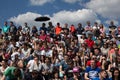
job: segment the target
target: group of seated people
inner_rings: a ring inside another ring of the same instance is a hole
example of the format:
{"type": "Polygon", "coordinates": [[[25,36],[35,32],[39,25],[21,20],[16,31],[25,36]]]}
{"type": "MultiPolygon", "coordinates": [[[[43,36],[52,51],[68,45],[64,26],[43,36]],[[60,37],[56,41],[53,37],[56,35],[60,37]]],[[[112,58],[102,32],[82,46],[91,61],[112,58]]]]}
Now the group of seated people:
{"type": "Polygon", "coordinates": [[[47,28],[45,23],[42,23],[42,27],[38,29],[35,25],[31,28],[26,22],[23,26],[16,27],[12,21],[8,26],[8,22],[5,22],[4,25],[0,31],[0,80],[120,80],[120,32],[119,27],[115,26],[113,21],[110,22],[109,31],[108,35],[103,24],[98,24],[96,21],[93,26],[91,25],[90,21],[87,21],[87,23],[85,27],[82,26],[82,23],[78,23],[78,25],[76,28],[73,24],[68,27],[69,26],[66,22],[64,26],[65,27],[61,27],[60,23],[57,23],[55,27],[54,26],[51,21],[48,23],[48,27],[47,28]]]}

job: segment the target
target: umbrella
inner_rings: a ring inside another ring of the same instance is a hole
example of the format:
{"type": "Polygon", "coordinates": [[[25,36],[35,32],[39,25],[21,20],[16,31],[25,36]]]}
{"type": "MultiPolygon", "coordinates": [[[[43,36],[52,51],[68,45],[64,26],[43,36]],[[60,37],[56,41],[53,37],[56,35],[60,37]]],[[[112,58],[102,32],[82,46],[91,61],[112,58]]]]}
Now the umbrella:
{"type": "Polygon", "coordinates": [[[36,21],[40,21],[43,22],[41,21],[46,21],[50,20],[50,18],[45,16],[41,16],[43,17],[38,17],[34,20],[36,21]]]}

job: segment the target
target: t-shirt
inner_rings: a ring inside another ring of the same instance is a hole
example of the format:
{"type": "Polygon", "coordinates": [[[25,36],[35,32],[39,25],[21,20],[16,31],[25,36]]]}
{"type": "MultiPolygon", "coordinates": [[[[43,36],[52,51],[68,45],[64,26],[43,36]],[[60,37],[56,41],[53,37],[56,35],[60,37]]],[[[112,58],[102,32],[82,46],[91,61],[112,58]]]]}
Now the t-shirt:
{"type": "Polygon", "coordinates": [[[2,32],[4,33],[8,33],[10,27],[8,26],[3,26],[2,32]]]}
{"type": "Polygon", "coordinates": [[[62,65],[62,69],[64,70],[68,70],[67,69],[69,66],[64,60],[63,61],[62,60],[60,64],[62,65]]]}
{"type": "Polygon", "coordinates": [[[27,63],[30,65],[29,68],[29,72],[32,72],[34,70],[40,71],[42,67],[42,65],[40,61],[39,62],[38,66],[37,63],[36,65],[34,60],[31,60],[27,63]]]}
{"type": "Polygon", "coordinates": [[[11,67],[7,68],[7,69],[4,73],[5,77],[6,75],[7,80],[10,80],[15,79],[15,75],[14,77],[13,73],[16,68],[14,67],[11,67]]]}
{"type": "Polygon", "coordinates": [[[99,75],[98,75],[100,72],[100,68],[97,67],[93,69],[91,67],[87,67],[85,72],[88,73],[88,77],[91,79],[94,79],[99,77],[99,75]]]}
{"type": "Polygon", "coordinates": [[[85,42],[89,48],[92,48],[94,44],[94,41],[89,39],[86,39],[85,42]]]}
{"type": "Polygon", "coordinates": [[[24,55],[25,56],[26,56],[30,53],[30,49],[25,50],[23,47],[22,52],[24,55]]]}
{"type": "Polygon", "coordinates": [[[70,68],[70,67],[66,69],[65,73],[68,78],[69,78],[73,77],[73,68],[70,68]]]}
{"type": "Polygon", "coordinates": [[[24,26],[22,30],[24,34],[25,33],[26,33],[30,31],[30,27],[26,26],[24,26]]]}
{"type": "Polygon", "coordinates": [[[55,28],[55,34],[58,35],[61,33],[62,28],[58,26],[55,28]]]}

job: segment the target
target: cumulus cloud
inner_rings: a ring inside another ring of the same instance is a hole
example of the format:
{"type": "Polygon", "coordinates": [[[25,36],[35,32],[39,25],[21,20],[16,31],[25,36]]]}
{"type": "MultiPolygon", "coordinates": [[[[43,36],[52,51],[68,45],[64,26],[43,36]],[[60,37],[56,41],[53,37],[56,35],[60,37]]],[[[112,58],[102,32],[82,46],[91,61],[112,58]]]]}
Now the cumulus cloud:
{"type": "MultiPolygon", "coordinates": [[[[97,17],[96,12],[95,14],[92,10],[86,9],[81,9],[83,10],[71,11],[64,11],[66,10],[58,12],[53,14],[52,16],[48,15],[45,16],[49,16],[51,18],[50,22],[51,20],[55,26],[57,22],[61,22],[60,23],[63,27],[63,24],[68,23],[69,25],[73,24],[76,25],[80,22],[84,24],[87,22],[85,21],[89,21],[88,20],[92,22],[97,21],[95,20],[99,21],[99,19],[97,17]]],[[[26,12],[28,13],[21,14],[15,17],[12,17],[8,20],[15,22],[16,24],[23,25],[24,23],[25,22],[26,22],[31,26],[35,25],[39,27],[41,26],[41,22],[35,22],[34,19],[39,16],[43,16],[40,14],[30,12],[26,12]]]]}
{"type": "Polygon", "coordinates": [[[98,19],[96,13],[95,13],[91,10],[85,9],[81,9],[83,10],[71,11],[61,11],[52,15],[54,16],[51,18],[53,18],[53,22],[61,22],[61,24],[67,23],[76,25],[77,24],[80,22],[84,24],[87,22],[85,21],[89,21],[93,22],[98,19]]]}
{"type": "Polygon", "coordinates": [[[53,2],[55,0],[30,0],[31,5],[35,5],[39,6],[40,5],[41,6],[47,3],[53,2]]]}
{"type": "Polygon", "coordinates": [[[94,21],[97,22],[99,24],[101,24],[101,20],[98,19],[94,21]]]}
{"type": "Polygon", "coordinates": [[[86,3],[86,7],[93,10],[94,11],[102,16],[106,18],[114,18],[115,19],[120,18],[120,9],[119,11],[120,5],[120,0],[90,0],[90,2],[86,3]]]}
{"type": "Polygon", "coordinates": [[[10,18],[9,21],[13,21],[14,22],[18,25],[19,25],[23,26],[26,21],[30,26],[31,26],[35,25],[40,26],[40,23],[39,22],[35,22],[34,19],[37,17],[42,16],[39,14],[30,12],[26,12],[28,13],[20,14],[19,15],[15,17],[15,16],[10,18]]]}
{"type": "Polygon", "coordinates": [[[62,0],[67,3],[72,3],[70,4],[74,3],[79,2],[82,0],[62,0]]]}

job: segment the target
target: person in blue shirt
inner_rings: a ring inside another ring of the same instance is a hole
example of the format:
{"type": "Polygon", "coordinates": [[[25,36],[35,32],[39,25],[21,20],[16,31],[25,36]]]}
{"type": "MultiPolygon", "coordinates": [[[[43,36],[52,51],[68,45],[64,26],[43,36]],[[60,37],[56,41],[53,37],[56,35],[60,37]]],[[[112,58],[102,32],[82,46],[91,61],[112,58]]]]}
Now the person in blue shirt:
{"type": "Polygon", "coordinates": [[[42,23],[42,27],[39,28],[40,34],[42,30],[45,32],[46,35],[47,31],[46,24],[44,23],[42,23]]]}
{"type": "Polygon", "coordinates": [[[63,75],[65,72],[69,67],[68,63],[69,61],[69,57],[66,55],[64,55],[64,60],[61,61],[59,67],[59,75],[62,79],[63,77],[63,75]]]}
{"type": "Polygon", "coordinates": [[[96,60],[91,60],[90,66],[88,67],[86,67],[85,75],[84,76],[85,80],[101,80],[99,79],[100,71],[101,71],[100,68],[97,67],[95,61],[96,60]]]}

